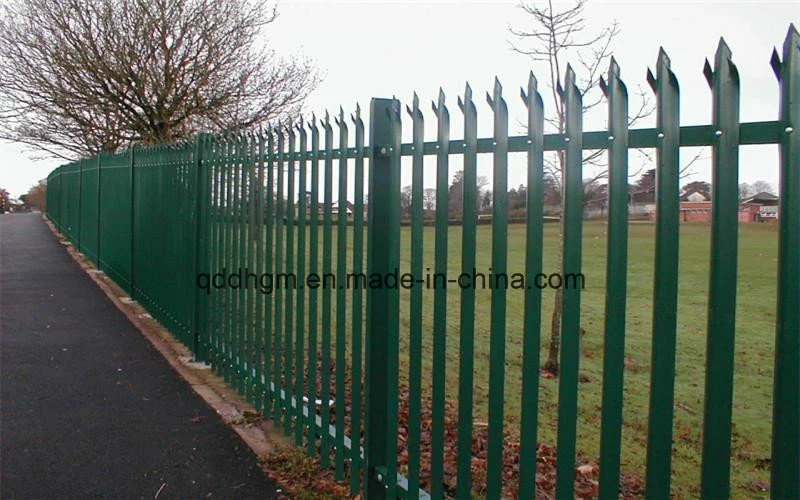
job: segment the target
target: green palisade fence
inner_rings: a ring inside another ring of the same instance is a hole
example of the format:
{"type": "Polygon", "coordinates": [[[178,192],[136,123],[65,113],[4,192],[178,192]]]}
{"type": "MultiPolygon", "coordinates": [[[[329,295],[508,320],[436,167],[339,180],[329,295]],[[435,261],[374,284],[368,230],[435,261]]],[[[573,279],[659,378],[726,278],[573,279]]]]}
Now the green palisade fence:
{"type": "MultiPolygon", "coordinates": [[[[730,496],[738,229],[738,153],[741,145],[774,144],[780,148],[780,208],[770,492],[774,498],[800,498],[800,130],[800,34],[791,26],[780,56],[774,52],[771,64],[780,86],[780,113],[778,121],[739,123],[739,75],[724,40],[704,70],[713,98],[711,125],[680,126],[678,80],[663,49],[647,79],[656,95],[657,127],[628,130],[628,94],[614,59],[601,86],[608,104],[608,130],[583,131],[581,96],[569,66],[560,93],[567,119],[564,134],[544,134],[545,111],[534,75],[520,94],[527,111],[526,134],[510,136],[507,104],[499,81],[487,97],[493,125],[492,137],[478,138],[478,109],[469,86],[458,99],[464,135],[454,140],[444,93],[440,91],[429,125],[437,140],[425,142],[425,114],[416,95],[408,108],[411,142],[403,144],[401,106],[397,99],[372,99],[369,116],[369,143],[359,107],[354,114],[278,124],[260,131],[199,136],[180,144],[133,147],[123,153],[104,153],[56,168],[48,178],[47,216],[76,247],[180,339],[308,453],[369,498],[469,497],[475,493],[498,499],[508,486],[504,466],[508,432],[519,432],[515,489],[522,499],[536,495],[540,344],[542,340],[542,291],[534,286],[525,290],[520,332],[510,329],[506,288],[478,296],[474,288],[437,287],[428,295],[420,282],[407,289],[347,286],[350,273],[390,274],[401,268],[415,275],[474,270],[479,245],[477,217],[465,216],[455,239],[449,229],[448,208],[455,203],[464,214],[477,214],[478,156],[491,155],[493,193],[490,264],[495,273],[509,272],[508,170],[511,153],[525,155],[527,179],[524,270],[528,284],[543,270],[544,152],[561,151],[565,159],[561,264],[565,272],[581,272],[583,200],[582,171],[584,150],[608,150],[609,180],[598,495],[613,500],[620,494],[628,255],[628,153],[634,147],[656,150],[656,208],[652,332],[645,484],[647,497],[669,498],[672,480],[679,248],[679,160],[681,147],[709,146],[712,151],[713,201],[700,491],[705,498],[730,496]],[[476,344],[483,322],[476,322],[476,304],[488,297],[488,407],[483,478],[474,478],[476,344]],[[519,337],[522,349],[521,394],[508,393],[508,337],[519,337]],[[433,237],[425,239],[424,170],[435,170],[433,237]],[[463,192],[458,200],[448,190],[455,160],[463,166],[463,192]],[[520,398],[522,412],[512,430],[503,407],[507,398],[520,398]],[[410,206],[401,211],[401,173],[408,167],[411,181],[410,206]],[[400,230],[403,217],[410,217],[410,231],[400,230]],[[314,287],[305,276],[319,276],[314,287]]],[[[571,288],[563,292],[556,437],[555,495],[560,498],[574,497],[579,397],[581,289],[571,288]]]]}

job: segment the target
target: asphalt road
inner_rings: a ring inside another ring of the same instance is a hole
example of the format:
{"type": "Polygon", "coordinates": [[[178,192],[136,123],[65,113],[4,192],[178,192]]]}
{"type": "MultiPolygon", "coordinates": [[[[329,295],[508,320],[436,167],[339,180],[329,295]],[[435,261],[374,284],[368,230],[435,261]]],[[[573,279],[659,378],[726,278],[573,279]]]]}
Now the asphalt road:
{"type": "Polygon", "coordinates": [[[38,214],[0,215],[0,499],[65,498],[277,498],[274,484],[261,472],[254,454],[191,389],[69,256],[38,214]]]}

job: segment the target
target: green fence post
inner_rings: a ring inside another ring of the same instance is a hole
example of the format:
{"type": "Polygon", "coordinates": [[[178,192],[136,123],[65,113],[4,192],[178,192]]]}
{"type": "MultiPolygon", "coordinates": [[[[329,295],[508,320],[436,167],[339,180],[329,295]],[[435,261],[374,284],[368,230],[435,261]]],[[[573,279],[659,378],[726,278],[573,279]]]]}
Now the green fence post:
{"type": "Polygon", "coordinates": [[[97,189],[96,193],[97,201],[97,220],[96,243],[96,263],[97,269],[101,269],[101,212],[102,214],[101,205],[101,186],[102,178],[101,174],[102,170],[102,161],[101,163],[102,153],[98,153],[97,158],[97,189]]]}
{"type": "Polygon", "coordinates": [[[129,160],[130,180],[131,198],[130,207],[131,211],[130,215],[131,219],[130,234],[130,246],[131,250],[130,255],[131,262],[130,267],[130,275],[129,279],[130,283],[130,296],[134,301],[136,298],[135,264],[135,234],[136,214],[135,193],[136,195],[134,169],[135,165],[135,146],[132,145],[129,150],[129,160]]]}
{"type": "Polygon", "coordinates": [[[82,252],[81,241],[82,218],[83,176],[83,160],[78,160],[78,194],[77,201],[78,199],[77,211],[77,223],[75,231],[76,238],[73,242],[78,252],[82,252]]]}
{"type": "MultiPolygon", "coordinates": [[[[399,290],[384,288],[368,289],[367,358],[366,399],[366,444],[365,448],[367,473],[365,494],[367,499],[390,498],[395,497],[396,479],[397,363],[397,344],[399,332],[399,290]]],[[[371,149],[369,180],[369,194],[370,198],[368,233],[369,242],[368,275],[378,273],[383,276],[396,270],[399,266],[400,223],[400,131],[399,102],[393,99],[372,98],[370,114],[370,133],[371,149]]]]}
{"type": "Polygon", "coordinates": [[[193,352],[195,360],[203,362],[207,361],[206,345],[204,339],[206,333],[208,302],[208,294],[198,287],[196,282],[198,274],[203,272],[210,273],[208,267],[208,221],[209,199],[209,182],[208,169],[203,160],[203,153],[205,145],[205,134],[200,133],[195,137],[194,152],[194,165],[195,199],[193,215],[195,219],[194,236],[194,263],[193,284],[195,288],[195,299],[193,305],[193,352]]]}
{"type": "Polygon", "coordinates": [[[800,129],[800,35],[792,24],[786,38],[783,49],[783,62],[774,52],[772,64],[781,85],[781,105],[780,118],[784,129],[780,149],[781,158],[780,177],[778,288],[774,375],[771,494],[773,498],[800,498],[800,313],[800,226],[800,129]]]}

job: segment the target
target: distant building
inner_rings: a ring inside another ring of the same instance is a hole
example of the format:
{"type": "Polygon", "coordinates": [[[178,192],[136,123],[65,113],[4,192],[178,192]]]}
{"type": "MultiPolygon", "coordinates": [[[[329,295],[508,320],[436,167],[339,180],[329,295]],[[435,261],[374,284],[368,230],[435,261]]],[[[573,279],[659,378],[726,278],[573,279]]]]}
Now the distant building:
{"type": "Polygon", "coordinates": [[[739,219],[740,222],[762,222],[777,221],[779,217],[778,207],[779,197],[767,192],[760,192],[742,201],[740,206],[739,219]]]}
{"type": "MultiPolygon", "coordinates": [[[[709,195],[700,191],[691,191],[685,193],[681,196],[679,217],[681,222],[709,222],[711,219],[711,214],[712,204],[709,195]]],[[[649,213],[651,220],[655,220],[656,215],[655,206],[649,213]]]]}

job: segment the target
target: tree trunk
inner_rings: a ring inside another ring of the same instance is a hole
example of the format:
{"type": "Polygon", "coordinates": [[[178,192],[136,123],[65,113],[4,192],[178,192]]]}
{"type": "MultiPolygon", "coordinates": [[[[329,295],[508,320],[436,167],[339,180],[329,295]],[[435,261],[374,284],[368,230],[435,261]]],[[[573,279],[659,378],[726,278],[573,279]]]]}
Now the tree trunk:
{"type": "Polygon", "coordinates": [[[561,332],[562,288],[557,288],[554,298],[554,304],[551,322],[551,333],[548,353],[548,357],[543,368],[547,371],[555,375],[559,374],[559,357],[561,332]]]}
{"type": "MultiPolygon", "coordinates": [[[[558,375],[559,371],[559,358],[561,334],[562,304],[562,288],[558,288],[555,293],[553,310],[551,320],[551,329],[548,356],[543,368],[554,375],[558,375]]],[[[561,178],[561,211],[559,225],[559,234],[556,261],[557,271],[561,274],[563,245],[563,240],[565,231],[564,204],[565,196],[564,181],[565,155],[564,151],[559,151],[558,154],[561,178]]],[[[564,132],[564,122],[563,115],[560,115],[559,130],[560,134],[564,132]]]]}

